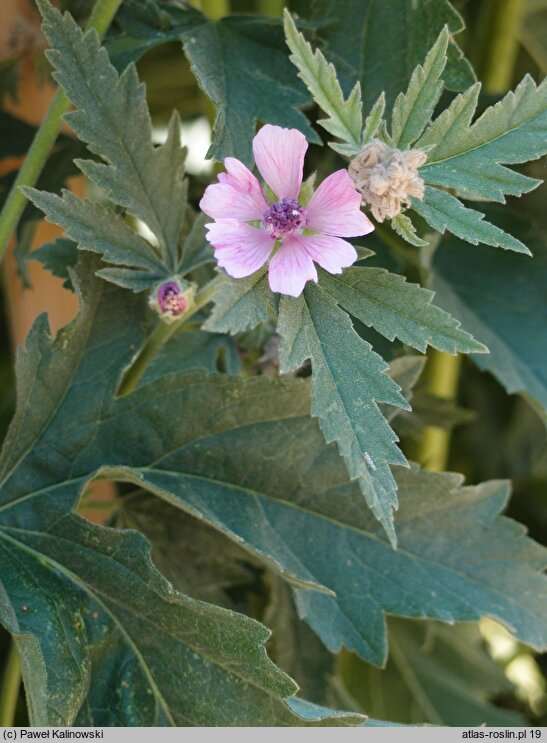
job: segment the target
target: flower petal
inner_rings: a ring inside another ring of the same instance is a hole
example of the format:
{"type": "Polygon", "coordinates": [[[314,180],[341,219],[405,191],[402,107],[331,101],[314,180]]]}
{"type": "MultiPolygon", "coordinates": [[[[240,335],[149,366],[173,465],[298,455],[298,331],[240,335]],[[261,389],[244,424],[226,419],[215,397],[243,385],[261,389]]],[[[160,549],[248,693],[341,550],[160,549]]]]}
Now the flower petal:
{"type": "Polygon", "coordinates": [[[269,270],[269,284],[272,291],[296,297],[301,294],[307,281],[312,280],[317,282],[317,272],[312,260],[304,248],[297,241],[293,236],[289,236],[283,243],[279,250],[270,261],[269,270]]]}
{"type": "Polygon", "coordinates": [[[215,257],[220,267],[224,268],[229,275],[235,278],[241,278],[251,275],[261,267],[267,260],[274,246],[274,240],[268,232],[233,219],[222,219],[206,225],[208,230],[207,238],[215,249],[215,257]]]}
{"type": "Polygon", "coordinates": [[[370,233],[374,228],[371,222],[360,210],[361,196],[356,190],[350,177],[344,168],[327,177],[320,185],[305,208],[306,220],[306,226],[315,231],[327,234],[345,237],[358,236],[370,233]]]}
{"type": "Polygon", "coordinates": [[[227,157],[224,162],[227,173],[220,173],[218,177],[219,183],[208,186],[200,202],[200,209],[214,219],[231,218],[242,221],[261,220],[268,206],[258,180],[237,158],[227,157]]]}
{"type": "Polygon", "coordinates": [[[268,185],[280,200],[284,198],[296,198],[299,193],[303,176],[303,163],[308,144],[303,134],[295,129],[284,128],[267,124],[262,127],[253,140],[253,152],[257,168],[268,185]]]}
{"type": "Polygon", "coordinates": [[[348,242],[338,237],[327,235],[313,234],[315,235],[300,235],[295,238],[310,257],[323,268],[331,274],[338,274],[342,272],[342,269],[351,265],[357,260],[358,256],[354,247],[348,242]]]}

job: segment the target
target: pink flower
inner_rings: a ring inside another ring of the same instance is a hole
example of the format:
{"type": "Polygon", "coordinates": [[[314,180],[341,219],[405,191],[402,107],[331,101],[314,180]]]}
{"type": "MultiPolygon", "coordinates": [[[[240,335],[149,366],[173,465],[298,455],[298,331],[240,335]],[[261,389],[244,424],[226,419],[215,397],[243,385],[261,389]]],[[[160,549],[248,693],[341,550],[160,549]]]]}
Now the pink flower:
{"type": "Polygon", "coordinates": [[[242,278],[257,272],[272,255],[269,265],[269,283],[272,291],[297,297],[301,294],[308,280],[318,281],[315,262],[330,273],[338,273],[355,262],[357,254],[353,246],[343,238],[363,235],[373,231],[373,225],[360,210],[361,198],[345,169],[338,170],[324,180],[305,206],[297,202],[302,183],[304,157],[308,146],[304,135],[297,130],[265,125],[253,139],[253,151],[257,168],[277,199],[273,204],[268,203],[259,181],[239,160],[229,157],[224,160],[226,171],[218,176],[218,183],[208,186],[199,207],[216,221],[206,225],[208,241],[214,246],[218,265],[234,278],[242,278]]]}

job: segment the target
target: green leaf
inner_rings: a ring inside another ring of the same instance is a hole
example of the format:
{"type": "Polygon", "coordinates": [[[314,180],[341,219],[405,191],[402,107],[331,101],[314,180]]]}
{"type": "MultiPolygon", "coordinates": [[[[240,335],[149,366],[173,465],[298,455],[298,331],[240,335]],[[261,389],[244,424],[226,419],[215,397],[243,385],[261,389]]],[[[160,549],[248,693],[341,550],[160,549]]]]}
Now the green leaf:
{"type": "Polygon", "coordinates": [[[372,107],[370,112],[365,120],[362,136],[362,143],[366,144],[375,137],[383,123],[383,116],[385,108],[385,93],[382,91],[377,100],[372,107]]]}
{"type": "Polygon", "coordinates": [[[547,322],[547,312],[545,304],[545,288],[547,280],[547,253],[543,245],[537,245],[533,262],[526,257],[504,252],[472,249],[454,238],[442,241],[433,259],[432,289],[436,290],[440,304],[461,319],[491,350],[488,356],[471,356],[479,368],[490,371],[510,393],[521,392],[529,395],[547,410],[547,372],[545,362],[545,329],[547,322]]]}
{"type": "Polygon", "coordinates": [[[528,5],[529,11],[522,20],[519,30],[519,37],[522,44],[527,52],[537,65],[543,75],[547,75],[547,8],[544,3],[539,2],[537,8],[534,8],[529,1],[528,5]]]}
{"type": "Polygon", "coordinates": [[[300,129],[310,142],[321,143],[304,115],[297,107],[307,103],[308,99],[287,57],[282,27],[277,19],[260,17],[228,16],[216,22],[206,21],[183,39],[184,50],[200,86],[217,108],[211,147],[207,156],[221,159],[227,156],[236,156],[249,166],[252,162],[251,143],[258,121],[300,129]]]}
{"type": "MultiPolygon", "coordinates": [[[[315,422],[307,417],[306,385],[300,380],[273,381],[262,378],[243,380],[231,376],[205,380],[197,375],[176,392],[173,379],[169,380],[172,397],[164,402],[173,407],[173,397],[199,402],[199,421],[212,420],[215,429],[206,434],[201,426],[189,434],[190,419],[184,420],[185,434],[170,442],[170,456],[153,464],[146,453],[132,458],[133,469],[111,474],[129,479],[202,518],[273,567],[295,586],[298,611],[333,652],[344,645],[375,664],[383,664],[388,650],[383,614],[470,621],[486,615],[500,620],[523,641],[539,649],[547,646],[546,579],[542,572],[547,559],[545,550],[526,538],[522,527],[498,515],[506,504],[509,492],[508,483],[496,481],[462,489],[462,476],[395,469],[401,503],[397,518],[398,549],[393,551],[382,528],[364,506],[359,484],[349,481],[335,446],[326,447],[315,422]]],[[[142,388],[139,408],[145,412],[144,400],[165,391],[160,389],[142,388]]]]}
{"type": "Polygon", "coordinates": [[[186,35],[192,34],[194,30],[206,22],[205,16],[191,7],[176,7],[169,5],[162,5],[160,12],[168,17],[169,24],[160,22],[149,15],[143,17],[137,0],[129,6],[124,1],[116,16],[116,24],[121,32],[105,40],[105,44],[112,62],[116,69],[121,72],[132,62],[136,62],[149,51],[159,46],[184,39],[186,35]]]}
{"type": "MultiPolygon", "coordinates": [[[[106,262],[122,266],[130,266],[135,270],[131,272],[135,279],[130,282],[115,281],[112,273],[107,274],[112,281],[137,291],[149,288],[169,275],[165,265],[149,243],[130,228],[125,219],[109,207],[80,198],[63,189],[62,197],[30,188],[24,188],[25,195],[44,212],[48,220],[63,227],[67,238],[77,243],[79,248],[100,254],[106,262]]],[[[102,270],[102,276],[107,277],[102,270]]]]}
{"type": "Polygon", "coordinates": [[[277,664],[298,683],[300,692],[306,699],[319,704],[330,704],[330,693],[331,680],[335,672],[335,659],[308,625],[299,618],[290,587],[280,578],[274,575],[271,579],[270,601],[264,616],[264,622],[272,631],[272,650],[277,664]]]}
{"type": "Polygon", "coordinates": [[[418,441],[425,426],[434,426],[449,431],[458,426],[465,424],[473,423],[477,417],[474,411],[458,406],[454,401],[435,396],[427,392],[423,384],[412,392],[412,413],[405,411],[400,411],[394,425],[396,432],[403,437],[407,437],[418,441]]]}
{"type": "Polygon", "coordinates": [[[33,250],[30,258],[39,262],[56,277],[64,279],[63,287],[73,291],[72,283],[69,270],[75,267],[78,261],[79,256],[77,246],[73,241],[63,238],[58,238],[52,243],[44,244],[40,248],[33,250]]]}
{"type": "MultiPolygon", "coordinates": [[[[106,191],[109,198],[146,223],[158,239],[162,257],[168,273],[175,273],[177,266],[179,239],[185,218],[186,184],[184,177],[185,149],[180,146],[180,123],[177,114],[172,116],[166,142],[158,148],[153,147],[151,121],[147,106],[144,87],[139,81],[134,65],[130,65],[120,77],[110,62],[106,51],[100,44],[97,34],[92,29],[84,35],[69,14],[62,15],[45,0],[39,0],[39,7],[44,18],[44,33],[53,48],[47,54],[55,70],[54,76],[77,109],[64,117],[77,134],[104,162],[78,161],[78,165],[85,175],[106,191]]],[[[128,256],[129,265],[134,254],[128,256]]]]}
{"type": "Polygon", "coordinates": [[[209,155],[219,160],[227,156],[235,156],[248,165],[252,163],[251,141],[256,129],[257,120],[299,129],[311,142],[320,143],[319,139],[299,107],[308,103],[309,99],[288,58],[282,27],[278,19],[255,16],[229,16],[213,22],[193,9],[161,4],[161,10],[169,15],[171,22],[170,28],[159,29],[151,23],[135,18],[135,14],[123,6],[117,17],[124,33],[106,44],[117,69],[123,69],[126,65],[139,59],[146,51],[169,41],[180,40],[192,70],[200,86],[216,107],[216,116],[209,155]]]}
{"type": "Polygon", "coordinates": [[[249,554],[234,542],[203,522],[196,519],[179,509],[141,490],[136,490],[123,496],[115,513],[114,524],[116,528],[135,529],[143,534],[151,545],[153,562],[165,577],[179,590],[195,599],[231,609],[237,608],[229,593],[237,589],[248,588],[257,579],[251,567],[249,554]]]}
{"type": "Polygon", "coordinates": [[[480,86],[475,86],[456,98],[448,109],[440,115],[418,143],[416,147],[433,146],[428,153],[428,161],[420,170],[420,174],[427,183],[455,189],[461,195],[481,198],[504,203],[506,194],[519,196],[537,187],[541,182],[508,169],[505,164],[513,165],[536,159],[547,152],[547,80],[537,86],[530,76],[525,76],[514,92],[510,92],[500,101],[488,109],[472,124],[480,86]]]}
{"type": "Polygon", "coordinates": [[[237,280],[226,279],[215,294],[213,311],[203,326],[204,329],[213,332],[235,334],[251,329],[268,319],[269,315],[274,309],[275,298],[269,287],[266,269],[257,272],[248,278],[237,280]]]}
{"type": "Polygon", "coordinates": [[[486,221],[483,213],[467,208],[454,196],[449,193],[426,185],[423,201],[412,198],[412,208],[434,229],[443,234],[447,230],[462,239],[474,245],[481,243],[513,251],[530,255],[529,249],[519,240],[505,232],[498,227],[486,221]]]}
{"type": "Polygon", "coordinates": [[[318,122],[332,135],[340,139],[343,144],[336,143],[330,145],[338,152],[350,156],[360,151],[361,147],[362,109],[361,94],[359,82],[354,86],[347,99],[345,99],[339,84],[334,66],[327,61],[319,49],[314,50],[297,28],[288,10],[284,10],[284,25],[287,44],[292,52],[290,59],[299,71],[299,75],[316,101],[328,117],[318,122]]]}
{"type": "Polygon", "coordinates": [[[486,347],[461,328],[458,320],[432,304],[434,293],[415,284],[407,283],[404,277],[379,268],[354,267],[346,270],[340,277],[321,272],[321,288],[344,309],[365,324],[373,327],[391,342],[396,338],[424,353],[429,345],[449,353],[466,352],[487,352],[486,347]]]}
{"type": "Polygon", "coordinates": [[[184,275],[206,264],[214,261],[212,246],[207,241],[205,235],[205,223],[211,218],[200,212],[192,221],[191,228],[188,234],[182,243],[181,248],[181,255],[178,270],[180,274],[184,275]]]}
{"type": "MultiPolygon", "coordinates": [[[[100,726],[353,724],[363,718],[353,715],[300,719],[284,701],[297,687],[270,662],[263,646],[270,633],[255,620],[194,600],[176,591],[151,564],[149,545],[141,534],[95,526],[73,513],[82,489],[93,474],[117,467],[120,473],[129,473],[129,458],[145,456],[150,467],[159,455],[166,463],[180,423],[191,438],[203,429],[197,389],[184,374],[155,383],[136,395],[117,400],[112,397],[122,371],[140,343],[143,303],[91,276],[96,266],[88,261],[80,293],[84,305],[76,320],[51,340],[44,316],[36,323],[18,360],[18,406],[0,458],[0,621],[15,637],[21,655],[32,725],[96,725],[100,726]],[[197,417],[191,425],[180,391],[189,389],[197,417]]],[[[210,390],[207,375],[194,372],[192,380],[210,390]]],[[[215,376],[219,391],[230,377],[215,376]]]]}
{"type": "Polygon", "coordinates": [[[416,233],[416,229],[412,223],[408,215],[401,213],[391,220],[391,226],[395,232],[407,242],[417,247],[424,247],[428,245],[427,241],[420,239],[416,233]]]}
{"type": "Polygon", "coordinates": [[[345,460],[351,477],[358,480],[364,496],[373,513],[386,530],[392,543],[396,542],[392,512],[397,506],[396,486],[389,464],[406,464],[406,460],[395,443],[397,439],[378,407],[379,402],[408,409],[408,404],[400,393],[399,388],[385,373],[387,365],[354,330],[350,319],[320,287],[309,285],[298,299],[281,296],[278,330],[282,340],[280,354],[280,371],[284,373],[298,368],[310,357],[312,362],[312,414],[318,417],[327,442],[336,441],[345,460]]]}
{"type": "Polygon", "coordinates": [[[241,371],[241,363],[234,340],[225,335],[211,333],[196,329],[177,333],[161,350],[148,366],[143,377],[143,384],[151,381],[192,369],[202,369],[212,372],[223,370],[234,375],[241,371]]]}
{"type": "Polygon", "coordinates": [[[441,77],[446,64],[449,36],[448,29],[445,25],[434,45],[427,55],[423,64],[416,67],[412,74],[406,93],[400,93],[394,103],[392,115],[392,129],[391,133],[393,144],[400,149],[406,149],[414,143],[421,135],[432,117],[434,109],[441,95],[443,84],[441,77]]]}
{"type": "MultiPolygon", "coordinates": [[[[38,188],[58,193],[71,177],[80,173],[73,161],[87,152],[85,146],[71,137],[60,134],[37,181],[38,188]]],[[[13,251],[18,270],[26,287],[30,287],[31,283],[26,262],[34,258],[30,254],[32,242],[38,221],[42,219],[42,214],[38,208],[31,203],[27,203],[18,224],[17,233],[17,242],[13,251]]],[[[25,155],[37,129],[5,113],[0,116],[0,138],[3,143],[4,157],[25,155]]],[[[6,199],[14,186],[18,171],[17,166],[0,177],[0,208],[2,208],[6,199]]]]}
{"type": "Polygon", "coordinates": [[[27,681],[36,705],[50,703],[50,714],[72,720],[84,700],[97,722],[111,720],[126,692],[124,669],[130,669],[134,705],[128,704],[126,723],[163,721],[158,693],[167,697],[170,714],[185,714],[199,706],[198,723],[219,724],[228,714],[241,723],[250,717],[275,725],[288,713],[280,697],[295,688],[267,662],[260,647],[266,631],[255,623],[176,595],[150,566],[147,543],[138,535],[91,526],[71,513],[84,486],[96,473],[144,488],[220,530],[295,585],[298,611],[333,651],[344,644],[377,664],[386,659],[385,613],[453,620],[472,620],[488,615],[508,625],[522,640],[540,649],[547,646],[544,563],[545,551],[526,538],[521,527],[497,516],[507,501],[508,485],[497,481],[461,490],[461,476],[397,470],[401,505],[398,517],[399,550],[393,551],[383,531],[366,508],[358,484],[349,480],[336,447],[327,446],[315,421],[309,418],[308,386],[305,380],[251,379],[192,372],[157,379],[122,399],[111,399],[120,375],[142,341],[139,330],[144,302],[95,278],[83,286],[87,304],[76,322],[51,341],[42,320],[35,327],[18,362],[18,410],[0,458],[0,544],[3,593],[0,608],[3,624],[31,645],[26,651],[27,681]],[[206,624],[196,633],[183,631],[193,621],[206,624]],[[207,625],[210,619],[216,630],[211,638],[207,625]],[[97,394],[97,368],[101,381],[101,395],[97,394]],[[44,679],[43,661],[51,672],[44,679]],[[167,640],[165,628],[177,635],[167,640]]]}
{"type": "Polygon", "coordinates": [[[312,21],[317,28],[316,37],[328,60],[335,65],[344,93],[360,81],[365,111],[370,109],[384,90],[388,109],[392,106],[398,94],[407,87],[415,67],[422,62],[446,24],[451,34],[447,65],[444,77],[446,85],[452,90],[461,90],[473,83],[475,79],[471,66],[452,37],[464,29],[463,20],[448,0],[398,0],[392,3],[381,0],[345,0],[342,13],[338,0],[315,0],[312,4],[304,0],[296,5],[297,12],[312,21]]]}
{"type": "Polygon", "coordinates": [[[428,723],[444,726],[473,726],[488,725],[501,727],[525,724],[524,718],[516,712],[496,707],[490,701],[496,694],[511,692],[512,686],[505,676],[501,667],[492,661],[485,648],[477,626],[460,624],[454,627],[445,627],[436,623],[415,622],[391,619],[389,623],[390,655],[387,667],[381,671],[351,657],[344,665],[343,673],[349,691],[370,715],[412,725],[428,723]]]}
{"type": "MultiPolygon", "coordinates": [[[[410,401],[413,397],[413,390],[423,372],[426,360],[423,356],[413,355],[406,355],[395,358],[390,364],[388,374],[400,388],[405,400],[410,401]]],[[[406,412],[410,415],[407,411],[403,411],[399,408],[385,406],[382,409],[388,421],[406,412]]]]}

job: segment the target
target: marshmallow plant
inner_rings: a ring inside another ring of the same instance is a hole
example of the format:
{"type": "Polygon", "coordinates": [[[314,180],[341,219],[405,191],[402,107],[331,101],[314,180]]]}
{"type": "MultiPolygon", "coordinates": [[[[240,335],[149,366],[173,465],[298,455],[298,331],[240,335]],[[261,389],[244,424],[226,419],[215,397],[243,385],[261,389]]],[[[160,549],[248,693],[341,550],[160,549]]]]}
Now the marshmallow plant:
{"type": "MultiPolygon", "coordinates": [[[[45,316],[38,317],[16,359],[17,405],[0,457],[0,622],[13,639],[0,709],[5,724],[15,720],[6,700],[17,699],[20,663],[31,725],[128,726],[319,726],[406,723],[519,725],[532,713],[522,702],[496,706],[495,695],[513,693],[511,684],[487,652],[476,623],[489,617],[531,649],[547,650],[546,552],[517,524],[501,515],[511,490],[504,461],[482,428],[472,447],[459,443],[454,462],[472,475],[474,485],[446,468],[450,427],[474,417],[454,403],[458,361],[465,354],[512,393],[522,393],[518,431],[546,408],[544,304],[545,250],[508,208],[487,206],[535,189],[538,179],[509,167],[539,158],[547,149],[547,88],[527,75],[514,91],[487,101],[456,39],[463,22],[448,0],[318,2],[293,4],[307,17],[270,18],[231,15],[216,21],[177,1],[123,2],[105,44],[47,1],[38,0],[53,76],[72,106],[65,118],[86,154],[75,163],[91,184],[87,198],[40,189],[24,169],[0,219],[0,236],[13,227],[16,200],[27,198],[65,232],[63,238],[41,249],[36,258],[72,284],[80,303],[77,317],[52,339],[45,316]],[[217,108],[209,156],[216,160],[215,175],[186,178],[180,114],[173,111],[162,144],[156,144],[145,89],[134,64],[149,48],[179,39],[197,84],[217,108]],[[117,484],[101,526],[86,519],[96,479],[117,484]],[[314,117],[313,103],[323,112],[317,124],[329,133],[326,145],[302,109],[314,117]],[[430,392],[419,378],[429,352],[430,392]]],[[[487,384],[465,365],[473,392],[487,384]]],[[[485,432],[489,417],[477,402],[485,432]]]]}

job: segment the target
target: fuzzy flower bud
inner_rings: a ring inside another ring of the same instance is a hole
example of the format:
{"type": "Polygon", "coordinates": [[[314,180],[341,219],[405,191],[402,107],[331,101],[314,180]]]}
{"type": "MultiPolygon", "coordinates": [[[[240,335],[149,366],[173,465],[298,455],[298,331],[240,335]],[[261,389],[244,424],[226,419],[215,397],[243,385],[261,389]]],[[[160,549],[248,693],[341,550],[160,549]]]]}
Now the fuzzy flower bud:
{"type": "Polygon", "coordinates": [[[174,277],[157,285],[149,298],[149,305],[160,317],[164,322],[169,323],[176,321],[193,303],[195,291],[194,285],[176,277],[174,277]]]}
{"type": "Polygon", "coordinates": [[[410,205],[410,197],[422,199],[424,194],[424,183],[418,172],[418,168],[426,162],[427,154],[420,150],[411,150],[403,151],[393,148],[378,140],[372,140],[350,163],[348,171],[356,187],[361,192],[364,205],[369,203],[374,218],[379,222],[395,217],[406,207],[410,205]]]}

